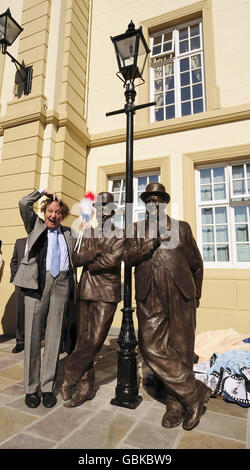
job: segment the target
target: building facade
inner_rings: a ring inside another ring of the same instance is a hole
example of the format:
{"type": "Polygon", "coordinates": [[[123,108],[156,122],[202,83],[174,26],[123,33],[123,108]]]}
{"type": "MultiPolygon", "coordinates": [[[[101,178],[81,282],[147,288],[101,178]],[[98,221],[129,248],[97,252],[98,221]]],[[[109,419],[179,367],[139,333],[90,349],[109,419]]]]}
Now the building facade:
{"type": "MultiPolygon", "coordinates": [[[[151,52],[144,74],[145,84],[137,87],[136,105],[154,101],[157,105],[136,111],[134,138],[134,220],[143,217],[144,209],[139,197],[148,181],[161,181],[172,196],[167,212],[174,218],[189,221],[202,254],[205,268],[202,297],[197,316],[197,331],[233,328],[242,333],[248,333],[250,322],[250,243],[249,239],[250,221],[249,203],[250,197],[250,71],[248,31],[250,24],[250,0],[172,0],[166,1],[94,0],[3,0],[2,11],[10,7],[12,15],[25,29],[11,48],[12,54],[27,65],[33,65],[32,93],[24,97],[15,81],[15,69],[8,57],[0,55],[0,147],[1,235],[5,265],[2,273],[0,302],[3,332],[13,332],[14,323],[12,304],[13,287],[9,283],[9,263],[15,239],[25,235],[18,209],[18,201],[25,194],[39,187],[54,188],[71,207],[70,223],[77,225],[77,204],[85,191],[112,191],[119,206],[117,223],[121,222],[124,206],[125,154],[126,138],[124,114],[106,117],[106,113],[123,107],[125,102],[123,84],[116,76],[117,68],[115,54],[110,37],[124,32],[132,19],[136,27],[141,26],[151,52]]],[[[121,316],[119,307],[112,327],[119,329],[121,316]]]]}

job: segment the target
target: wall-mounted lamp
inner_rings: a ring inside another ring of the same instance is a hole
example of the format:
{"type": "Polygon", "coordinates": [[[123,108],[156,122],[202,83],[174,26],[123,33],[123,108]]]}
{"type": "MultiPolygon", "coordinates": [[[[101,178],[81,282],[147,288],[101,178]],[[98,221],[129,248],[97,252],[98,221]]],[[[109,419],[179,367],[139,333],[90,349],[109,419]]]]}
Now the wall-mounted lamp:
{"type": "Polygon", "coordinates": [[[25,66],[21,64],[7,51],[7,47],[12,45],[19,35],[23,30],[23,29],[15,20],[11,15],[10,9],[8,8],[5,13],[0,15],[0,43],[2,46],[2,53],[8,55],[14,63],[20,76],[20,77],[24,84],[24,94],[27,95],[31,92],[33,70],[32,66],[25,67],[25,66]],[[25,73],[22,74],[20,73],[20,69],[25,73]],[[18,70],[17,65],[21,68],[18,70]]]}

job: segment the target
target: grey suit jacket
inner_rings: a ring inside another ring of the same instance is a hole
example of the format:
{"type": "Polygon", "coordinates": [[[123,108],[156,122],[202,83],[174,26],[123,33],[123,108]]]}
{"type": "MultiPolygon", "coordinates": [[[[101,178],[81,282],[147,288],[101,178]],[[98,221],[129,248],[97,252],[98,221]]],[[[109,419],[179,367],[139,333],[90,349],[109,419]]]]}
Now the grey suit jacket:
{"type": "MultiPolygon", "coordinates": [[[[37,260],[37,258],[30,255],[32,248],[38,239],[47,228],[45,222],[34,212],[33,207],[34,203],[40,199],[45,194],[35,190],[34,192],[22,198],[19,204],[21,216],[26,230],[28,234],[28,247],[27,252],[22,260],[14,279],[13,284],[22,288],[38,290],[39,285],[39,270],[37,260]]],[[[69,227],[61,226],[61,229],[64,235],[68,249],[69,259],[73,274],[75,285],[75,272],[72,261],[72,254],[76,240],[71,230],[69,227]]]]}

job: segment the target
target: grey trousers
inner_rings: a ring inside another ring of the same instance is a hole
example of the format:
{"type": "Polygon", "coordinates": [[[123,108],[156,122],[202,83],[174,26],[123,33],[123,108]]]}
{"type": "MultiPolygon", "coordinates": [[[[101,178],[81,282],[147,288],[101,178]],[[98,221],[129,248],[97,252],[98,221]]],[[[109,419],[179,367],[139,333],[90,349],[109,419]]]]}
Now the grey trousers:
{"type": "Polygon", "coordinates": [[[57,365],[64,319],[68,304],[69,296],[69,278],[67,272],[62,272],[54,279],[47,271],[45,286],[41,300],[36,299],[25,295],[25,336],[24,359],[24,388],[26,395],[38,391],[41,382],[41,392],[51,392],[53,388],[57,365]],[[41,369],[41,341],[45,330],[45,343],[42,372],[41,369]]]}

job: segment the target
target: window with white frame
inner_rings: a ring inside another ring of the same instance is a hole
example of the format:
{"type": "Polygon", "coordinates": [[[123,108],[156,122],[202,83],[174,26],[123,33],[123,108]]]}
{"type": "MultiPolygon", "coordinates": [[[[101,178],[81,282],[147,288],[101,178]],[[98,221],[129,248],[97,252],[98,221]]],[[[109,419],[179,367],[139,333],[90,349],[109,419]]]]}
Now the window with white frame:
{"type": "Polygon", "coordinates": [[[197,167],[196,172],[197,219],[198,223],[198,243],[200,247],[204,262],[206,267],[250,267],[250,159],[239,163],[224,163],[213,165],[197,167]]]}
{"type": "Polygon", "coordinates": [[[203,50],[202,19],[196,19],[194,21],[171,28],[155,33],[151,37],[151,97],[156,103],[155,107],[151,107],[151,121],[160,121],[169,119],[203,112],[205,108],[204,69],[203,50]]]}
{"type": "MultiPolygon", "coordinates": [[[[135,175],[133,178],[133,221],[137,221],[145,218],[145,206],[144,202],[140,198],[141,193],[145,190],[147,184],[153,182],[160,182],[160,177],[159,172],[153,171],[154,172],[149,172],[135,175]]],[[[113,177],[109,179],[109,190],[114,196],[114,201],[118,207],[114,219],[114,223],[119,227],[125,227],[125,186],[126,184],[124,175],[117,177],[113,177]]]]}

